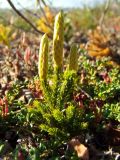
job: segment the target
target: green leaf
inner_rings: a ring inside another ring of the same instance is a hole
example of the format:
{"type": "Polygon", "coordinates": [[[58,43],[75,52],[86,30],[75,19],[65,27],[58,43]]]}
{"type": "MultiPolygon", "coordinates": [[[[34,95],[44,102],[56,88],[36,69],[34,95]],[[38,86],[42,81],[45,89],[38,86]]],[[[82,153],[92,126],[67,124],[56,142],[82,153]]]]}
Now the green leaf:
{"type": "Polygon", "coordinates": [[[75,107],[71,105],[72,106],[68,106],[66,110],[66,116],[67,120],[71,119],[74,115],[75,111],[75,107]]]}
{"type": "Polygon", "coordinates": [[[61,122],[62,122],[64,118],[63,114],[59,109],[55,109],[53,112],[53,116],[56,121],[61,122]]]}

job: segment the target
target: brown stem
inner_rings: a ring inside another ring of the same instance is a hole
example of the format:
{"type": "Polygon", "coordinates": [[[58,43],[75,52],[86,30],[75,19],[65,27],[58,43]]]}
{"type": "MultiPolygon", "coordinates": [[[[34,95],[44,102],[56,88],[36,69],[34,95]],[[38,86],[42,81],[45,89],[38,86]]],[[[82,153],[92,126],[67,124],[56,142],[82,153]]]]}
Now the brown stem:
{"type": "Polygon", "coordinates": [[[36,13],[34,13],[28,9],[27,9],[21,5],[21,3],[17,1],[17,4],[23,9],[25,9],[23,10],[36,18],[40,18],[40,16],[36,13]]]}
{"type": "Polygon", "coordinates": [[[110,0],[106,0],[106,2],[104,10],[102,13],[101,17],[100,18],[99,24],[101,27],[102,29],[102,27],[106,13],[107,13],[110,5],[110,0]]]}
{"type": "Polygon", "coordinates": [[[43,35],[45,33],[39,30],[26,18],[14,5],[11,1],[12,0],[7,0],[7,1],[14,11],[23,19],[37,32],[38,32],[38,33],[43,35]]]}

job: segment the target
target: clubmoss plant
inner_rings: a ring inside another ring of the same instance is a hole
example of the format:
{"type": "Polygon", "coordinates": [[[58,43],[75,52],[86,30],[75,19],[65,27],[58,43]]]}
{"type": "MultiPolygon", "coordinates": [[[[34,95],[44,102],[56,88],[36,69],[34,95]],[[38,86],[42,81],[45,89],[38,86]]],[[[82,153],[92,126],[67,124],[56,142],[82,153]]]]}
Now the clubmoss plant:
{"type": "Polygon", "coordinates": [[[59,137],[60,140],[66,138],[70,137],[77,134],[82,130],[84,130],[83,123],[84,125],[84,116],[83,111],[76,107],[76,106],[73,101],[73,94],[76,89],[76,85],[77,75],[76,73],[77,69],[77,48],[74,44],[71,49],[70,64],[70,71],[68,68],[66,71],[62,72],[63,66],[63,38],[64,40],[63,34],[64,36],[63,27],[64,26],[63,19],[63,13],[61,12],[59,13],[58,13],[55,19],[54,33],[53,38],[53,46],[54,68],[54,74],[49,79],[47,78],[48,48],[48,39],[46,35],[44,35],[41,41],[40,51],[39,64],[39,75],[42,86],[43,94],[44,94],[44,98],[43,102],[40,102],[36,100],[34,101],[33,105],[37,108],[41,118],[40,118],[42,122],[39,125],[41,130],[47,132],[51,135],[57,138],[59,137]],[[52,81],[52,85],[49,84],[50,81],[52,81]],[[79,129],[78,127],[79,124],[79,129]]]}
{"type": "Polygon", "coordinates": [[[63,48],[64,32],[64,20],[63,13],[61,10],[60,14],[59,12],[55,18],[54,28],[53,41],[53,51],[54,63],[54,67],[57,68],[59,69],[57,70],[62,70],[63,64],[63,48]]]}
{"type": "Polygon", "coordinates": [[[48,51],[49,47],[47,46],[49,46],[48,42],[48,38],[46,34],[45,33],[41,39],[40,49],[39,53],[39,57],[38,70],[39,76],[41,81],[44,81],[42,80],[46,81],[48,69],[48,51]]]}
{"type": "Polygon", "coordinates": [[[77,71],[78,69],[78,50],[76,45],[74,43],[71,47],[70,52],[69,65],[69,70],[72,70],[77,71]]]}

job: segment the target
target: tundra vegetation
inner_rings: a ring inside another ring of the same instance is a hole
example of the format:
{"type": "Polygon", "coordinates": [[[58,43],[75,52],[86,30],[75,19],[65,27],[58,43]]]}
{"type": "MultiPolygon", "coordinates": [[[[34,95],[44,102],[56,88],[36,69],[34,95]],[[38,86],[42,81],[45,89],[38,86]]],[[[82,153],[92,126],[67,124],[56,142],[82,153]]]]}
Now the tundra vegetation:
{"type": "MultiPolygon", "coordinates": [[[[7,160],[77,160],[81,159],[86,160],[99,160],[103,159],[116,160],[120,159],[120,45],[120,25],[119,23],[120,17],[118,16],[119,10],[116,5],[119,1],[113,4],[116,8],[109,6],[108,0],[105,6],[105,10],[99,15],[104,6],[97,6],[94,8],[85,8],[79,12],[79,9],[58,12],[49,7],[42,1],[44,8],[41,8],[42,13],[39,19],[33,10],[26,10],[23,12],[26,16],[31,13],[34,16],[30,19],[36,24],[32,26],[27,19],[15,18],[14,14],[9,11],[0,11],[0,99],[0,158],[7,160]],[[11,17],[11,22],[7,17],[4,20],[3,13],[11,17]],[[100,24],[97,23],[100,16],[100,24]],[[80,16],[83,12],[84,16],[80,16]],[[97,14],[98,10],[101,11],[97,14]]],[[[7,1],[11,4],[10,0],[7,1]]]]}

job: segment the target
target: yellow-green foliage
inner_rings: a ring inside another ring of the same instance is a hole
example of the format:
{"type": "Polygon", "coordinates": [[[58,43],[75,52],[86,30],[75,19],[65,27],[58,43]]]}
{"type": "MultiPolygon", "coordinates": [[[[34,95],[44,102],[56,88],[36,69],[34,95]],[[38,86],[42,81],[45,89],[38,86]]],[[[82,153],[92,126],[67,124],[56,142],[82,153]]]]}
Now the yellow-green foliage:
{"type": "Polygon", "coordinates": [[[67,120],[71,120],[69,119],[73,118],[75,111],[75,107],[72,105],[71,105],[67,107],[66,110],[66,116],[67,120]]]}
{"type": "Polygon", "coordinates": [[[70,54],[69,65],[69,70],[72,70],[77,71],[78,67],[78,53],[77,46],[74,44],[73,44],[70,50],[70,54]]]}
{"type": "Polygon", "coordinates": [[[59,12],[55,18],[54,28],[53,43],[53,51],[54,59],[55,67],[60,68],[58,69],[62,69],[63,63],[63,48],[64,32],[64,21],[63,14],[61,11],[60,14],[59,12]]]}
{"type": "Polygon", "coordinates": [[[41,38],[40,50],[39,53],[39,59],[38,68],[39,76],[41,80],[46,80],[48,69],[48,49],[49,49],[48,45],[49,47],[48,38],[46,34],[41,38]]]}
{"type": "Polygon", "coordinates": [[[59,110],[61,109],[54,109],[53,114],[54,119],[59,122],[61,122],[64,118],[63,113],[59,110]]]}
{"type": "Polygon", "coordinates": [[[0,43],[2,43],[6,45],[9,45],[10,41],[10,37],[11,29],[9,27],[3,26],[5,25],[0,24],[0,43]]]}
{"type": "Polygon", "coordinates": [[[44,7],[45,17],[44,15],[41,17],[39,17],[41,18],[36,21],[37,27],[37,28],[45,33],[50,34],[51,36],[52,32],[52,31],[51,27],[52,28],[54,24],[54,15],[48,6],[46,6],[44,7]]]}

